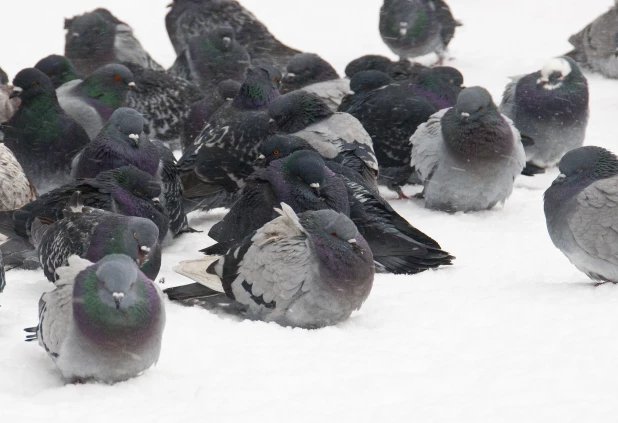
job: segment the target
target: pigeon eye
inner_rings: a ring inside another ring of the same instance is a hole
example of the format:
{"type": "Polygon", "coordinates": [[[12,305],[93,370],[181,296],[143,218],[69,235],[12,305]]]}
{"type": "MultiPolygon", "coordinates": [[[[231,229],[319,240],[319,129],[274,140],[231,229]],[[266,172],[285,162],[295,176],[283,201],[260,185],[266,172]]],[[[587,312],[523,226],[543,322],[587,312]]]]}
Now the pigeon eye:
{"type": "Polygon", "coordinates": [[[36,81],[35,80],[32,84],[33,88],[34,87],[38,86],[38,82],[36,81]]]}
{"type": "Polygon", "coordinates": [[[141,190],[137,189],[136,191],[135,189],[135,194],[138,196],[142,196],[143,194],[143,192],[141,190]]]}
{"type": "Polygon", "coordinates": [[[280,151],[278,150],[274,150],[273,153],[275,155],[279,155],[280,153],[280,151]]]}
{"type": "Polygon", "coordinates": [[[336,238],[339,238],[337,233],[336,232],[332,232],[331,235],[332,236],[336,238]]]}
{"type": "Polygon", "coordinates": [[[122,81],[122,78],[118,75],[114,75],[113,79],[118,82],[122,81]]]}
{"type": "Polygon", "coordinates": [[[278,83],[279,82],[279,78],[278,77],[274,77],[273,80],[273,82],[278,83]]]}
{"type": "Polygon", "coordinates": [[[480,111],[484,109],[484,106],[480,106],[477,110],[478,111],[480,111]]]}

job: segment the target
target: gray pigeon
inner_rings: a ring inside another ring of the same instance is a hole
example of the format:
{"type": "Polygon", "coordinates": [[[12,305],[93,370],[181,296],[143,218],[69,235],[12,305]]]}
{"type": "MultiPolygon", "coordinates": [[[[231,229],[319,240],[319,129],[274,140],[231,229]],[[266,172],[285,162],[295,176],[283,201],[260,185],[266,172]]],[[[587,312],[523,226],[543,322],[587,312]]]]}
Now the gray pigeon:
{"type": "Polygon", "coordinates": [[[79,72],[85,75],[90,75],[99,68],[107,64],[128,62],[136,64],[142,67],[157,70],[164,70],[161,66],[154,61],[133,35],[132,28],[112,15],[108,10],[100,8],[93,11],[65,20],[66,37],[65,54],[79,72]]]}
{"type": "Polygon", "coordinates": [[[75,256],[69,257],[69,266],[58,269],[59,278],[54,291],[43,294],[39,303],[39,325],[25,330],[32,333],[27,340],[37,339],[56,365],[66,382],[81,383],[91,380],[108,383],[123,381],[138,375],[156,363],[160,355],[162,336],[165,324],[165,312],[162,294],[158,287],[143,274],[132,259],[126,256],[113,254],[95,264],[75,256]]]}
{"type": "Polygon", "coordinates": [[[7,211],[19,209],[36,198],[37,194],[36,190],[25,174],[21,166],[11,151],[5,145],[0,143],[0,211],[7,211]]]}
{"type": "Polygon", "coordinates": [[[351,93],[349,80],[340,78],[334,68],[322,58],[316,54],[306,53],[300,53],[292,57],[287,66],[287,72],[283,80],[281,93],[286,93],[300,89],[316,95],[322,99],[329,107],[334,112],[336,112],[343,98],[351,93]]]}
{"type": "Polygon", "coordinates": [[[353,60],[346,66],[345,71],[346,76],[351,79],[356,73],[370,70],[383,72],[395,80],[414,80],[420,73],[429,68],[418,63],[412,62],[406,59],[395,62],[384,56],[376,55],[365,55],[353,60]]]}
{"type": "MultiPolygon", "coordinates": [[[[247,318],[277,323],[284,326],[307,328],[318,328],[336,324],[349,318],[352,312],[359,309],[370,293],[374,277],[373,256],[365,240],[359,233],[353,222],[343,214],[331,210],[309,211],[298,215],[283,202],[277,212],[282,215],[266,224],[251,236],[246,238],[217,261],[210,258],[184,262],[176,267],[175,271],[221,292],[241,306],[247,318]]],[[[165,291],[170,298],[187,299],[181,287],[165,291]]]]}
{"type": "Polygon", "coordinates": [[[556,165],[565,153],[583,145],[589,114],[589,97],[587,81],[576,63],[569,57],[558,57],[547,62],[541,70],[515,79],[506,87],[500,107],[500,111],[511,119],[521,134],[533,139],[533,145],[526,145],[525,150],[529,168],[542,169],[556,165]]]}
{"type": "Polygon", "coordinates": [[[560,174],[546,191],[544,197],[544,208],[548,231],[555,246],[562,251],[575,266],[594,281],[618,283],[618,157],[604,148],[593,146],[587,146],[572,150],[564,155],[559,164],[560,174]]]}
{"type": "Polygon", "coordinates": [[[96,136],[115,110],[125,104],[128,91],[136,88],[133,74],[127,67],[117,64],[109,64],[98,69],[84,80],[76,79],[61,86],[57,91],[58,100],[62,108],[85,129],[91,140],[96,136]]]}
{"type": "Polygon", "coordinates": [[[380,13],[379,29],[383,40],[388,47],[402,59],[413,58],[435,52],[439,58],[439,64],[444,60],[446,48],[454,35],[456,25],[460,25],[453,17],[447,4],[442,0],[384,0],[380,13]]]}
{"type": "Polygon", "coordinates": [[[615,1],[615,5],[588,25],[578,33],[571,36],[568,41],[573,45],[574,50],[566,54],[582,65],[611,78],[618,78],[618,58],[616,54],[618,34],[618,2],[615,1]]]}
{"type": "Polygon", "coordinates": [[[66,83],[76,79],[81,79],[81,77],[74,67],[70,60],[63,56],[59,55],[49,55],[38,62],[34,67],[47,75],[50,79],[56,89],[66,83]]]}
{"type": "Polygon", "coordinates": [[[511,120],[500,114],[486,89],[479,87],[465,88],[459,95],[456,105],[452,108],[442,110],[431,116],[427,123],[420,125],[410,140],[412,145],[411,166],[415,168],[424,184],[425,207],[450,212],[487,210],[499,203],[503,203],[511,194],[515,177],[520,174],[525,164],[525,155],[520,135],[511,120]]]}

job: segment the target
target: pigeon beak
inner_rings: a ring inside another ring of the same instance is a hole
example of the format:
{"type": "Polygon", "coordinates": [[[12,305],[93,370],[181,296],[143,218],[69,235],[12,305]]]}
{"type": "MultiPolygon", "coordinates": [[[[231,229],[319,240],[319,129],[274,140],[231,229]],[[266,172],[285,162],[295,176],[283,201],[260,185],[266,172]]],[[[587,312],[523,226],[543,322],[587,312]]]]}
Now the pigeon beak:
{"type": "Polygon", "coordinates": [[[151,250],[152,249],[146,246],[140,246],[139,249],[138,254],[138,258],[137,262],[138,266],[141,266],[147,259],[151,250]]]}
{"type": "Polygon", "coordinates": [[[129,133],[128,138],[132,140],[132,144],[136,147],[138,146],[139,138],[139,134],[130,134],[129,133]]]}
{"type": "Polygon", "coordinates": [[[223,44],[227,49],[231,43],[231,38],[229,37],[224,37],[222,38],[223,44]]]}
{"type": "Polygon", "coordinates": [[[124,293],[114,292],[112,295],[114,299],[115,305],[116,303],[116,308],[118,309],[120,308],[120,304],[124,296],[124,293]]]}
{"type": "Polygon", "coordinates": [[[72,38],[77,38],[81,35],[79,33],[75,32],[74,31],[71,35],[72,38]]]}
{"type": "Polygon", "coordinates": [[[271,135],[276,133],[277,131],[277,124],[275,120],[271,118],[268,123],[269,134],[271,135]]]}
{"type": "Polygon", "coordinates": [[[159,202],[160,204],[160,199],[157,197],[156,197],[152,198],[152,200],[153,202],[158,204],[159,202]]]}
{"type": "Polygon", "coordinates": [[[559,184],[563,182],[566,177],[566,175],[562,173],[560,174],[559,174],[557,178],[553,181],[552,185],[559,184]]]}
{"type": "Polygon", "coordinates": [[[462,112],[460,115],[461,120],[466,121],[467,121],[470,115],[470,114],[466,112],[462,112]]]}
{"type": "Polygon", "coordinates": [[[316,194],[318,197],[320,194],[320,184],[318,183],[313,183],[309,185],[316,194]]]}
{"type": "Polygon", "coordinates": [[[16,86],[12,88],[14,89],[13,90],[9,96],[10,99],[15,98],[20,96],[23,90],[21,87],[16,86]]]}
{"type": "Polygon", "coordinates": [[[348,242],[349,243],[354,245],[358,243],[357,242],[355,238],[351,238],[353,239],[349,239],[348,242]]]}
{"type": "Polygon", "coordinates": [[[260,154],[256,160],[254,162],[254,166],[256,166],[263,167],[265,164],[265,156],[262,154],[260,154]]]}
{"type": "Polygon", "coordinates": [[[539,80],[539,81],[541,84],[545,84],[549,82],[549,78],[543,77],[542,76],[539,80]]]}
{"type": "Polygon", "coordinates": [[[127,84],[130,88],[131,89],[135,91],[137,91],[137,85],[132,81],[127,84]]]}

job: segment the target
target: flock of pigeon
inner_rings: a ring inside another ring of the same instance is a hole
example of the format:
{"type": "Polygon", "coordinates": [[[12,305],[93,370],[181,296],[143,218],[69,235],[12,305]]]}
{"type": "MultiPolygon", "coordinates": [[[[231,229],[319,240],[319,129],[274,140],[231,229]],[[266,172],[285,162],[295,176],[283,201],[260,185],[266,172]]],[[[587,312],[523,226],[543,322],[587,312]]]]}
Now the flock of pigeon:
{"type": "Polygon", "coordinates": [[[223,308],[230,313],[292,327],[317,328],[339,323],[359,309],[370,293],[375,273],[413,274],[451,264],[454,259],[440,244],[397,214],[377,189],[382,184],[406,199],[401,186],[420,183],[425,207],[448,213],[487,210],[506,201],[518,175],[532,176],[558,164],[561,173],[545,194],[545,211],[550,238],[579,269],[598,282],[618,282],[618,157],[600,147],[583,147],[589,112],[587,82],[580,66],[618,78],[615,40],[618,15],[615,7],[570,39],[576,50],[564,56],[550,59],[541,70],[516,78],[506,87],[500,107],[483,87],[465,87],[462,73],[442,64],[458,23],[443,0],[385,0],[380,15],[379,33],[400,61],[368,54],[349,63],[344,79],[318,54],[299,52],[277,41],[252,14],[234,0],[173,0],[165,23],[178,58],[168,71],[154,61],[133,35],[131,27],[102,8],[66,20],[65,56],[51,55],[17,74],[11,85],[0,70],[0,232],[8,238],[0,247],[0,291],[5,287],[4,268],[41,269],[56,289],[41,296],[38,326],[26,330],[43,346],[68,382],[94,380],[112,383],[134,377],[158,361],[165,321],[163,294],[154,282],[160,271],[163,241],[194,231],[187,222],[187,212],[225,207],[230,211],[207,234],[218,243],[203,249],[206,258],[182,262],[175,270],[197,282],[164,291],[171,300],[223,308]],[[429,68],[408,59],[436,52],[439,63],[429,68]]]}

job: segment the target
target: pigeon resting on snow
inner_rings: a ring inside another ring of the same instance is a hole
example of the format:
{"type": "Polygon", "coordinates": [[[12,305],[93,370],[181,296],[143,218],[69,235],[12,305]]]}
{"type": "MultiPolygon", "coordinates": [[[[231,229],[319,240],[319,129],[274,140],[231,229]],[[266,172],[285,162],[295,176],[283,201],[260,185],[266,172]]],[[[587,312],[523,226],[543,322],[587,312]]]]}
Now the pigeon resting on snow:
{"type": "Polygon", "coordinates": [[[373,70],[385,73],[395,80],[414,80],[420,72],[429,68],[418,63],[413,63],[406,59],[395,62],[384,56],[376,55],[365,55],[351,61],[345,68],[345,73],[348,78],[352,78],[357,72],[373,70]]]}
{"type": "Polygon", "coordinates": [[[439,63],[443,61],[447,47],[454,35],[455,27],[459,25],[453,17],[447,4],[442,0],[385,0],[381,8],[379,27],[382,39],[389,48],[402,59],[414,58],[435,52],[439,58],[439,63]]]}
{"type": "Polygon", "coordinates": [[[123,255],[110,255],[95,264],[74,256],[69,259],[69,266],[58,269],[59,278],[54,291],[43,294],[39,303],[39,325],[25,330],[34,334],[28,336],[28,340],[38,339],[39,344],[45,349],[67,382],[79,383],[91,380],[108,383],[114,383],[135,377],[158,361],[165,322],[165,312],[162,294],[158,287],[143,274],[132,259],[123,255]]]}
{"type": "Polygon", "coordinates": [[[203,34],[215,28],[226,25],[231,26],[235,33],[237,41],[246,48],[252,60],[253,65],[273,65],[283,69],[293,55],[300,52],[286,46],[273,37],[265,26],[258,19],[235,0],[175,0],[170,4],[171,8],[166,17],[166,28],[177,55],[181,54],[190,39],[203,34]]]}
{"type": "Polygon", "coordinates": [[[109,64],[98,69],[84,80],[73,80],[61,86],[57,91],[60,106],[85,129],[91,140],[96,136],[115,110],[125,104],[128,91],[136,87],[133,74],[126,66],[115,64],[109,64]]]}
{"type": "Polygon", "coordinates": [[[562,251],[575,266],[594,281],[618,283],[618,157],[606,149],[594,146],[587,146],[572,150],[564,155],[559,164],[559,169],[561,173],[544,194],[544,208],[548,231],[555,246],[562,251]]]}
{"type": "Polygon", "coordinates": [[[78,71],[85,75],[90,75],[102,66],[112,63],[130,62],[146,68],[157,70],[164,70],[161,66],[157,64],[143,48],[139,42],[133,35],[132,28],[112,15],[108,10],[101,8],[69,19],[65,19],[66,38],[65,49],[65,55],[73,64],[78,71]]]}
{"type": "Polygon", "coordinates": [[[618,36],[618,4],[616,4],[606,12],[600,16],[578,33],[571,36],[568,41],[573,45],[574,50],[566,54],[582,65],[611,78],[618,78],[618,58],[616,54],[617,45],[616,41],[618,36]]]}
{"type": "Polygon", "coordinates": [[[77,79],[81,79],[81,77],[75,69],[69,59],[60,55],[49,55],[38,62],[34,67],[47,75],[50,79],[56,89],[66,83],[77,79]]]}
{"type": "Polygon", "coordinates": [[[378,172],[378,163],[375,155],[371,138],[367,132],[356,118],[346,113],[333,113],[327,105],[317,96],[303,91],[296,91],[284,95],[274,101],[269,108],[269,114],[274,121],[278,132],[286,134],[292,134],[306,140],[313,148],[326,158],[331,159],[351,168],[360,174],[367,183],[377,189],[376,180],[378,172]]]}
{"type": "MultiPolygon", "coordinates": [[[[359,233],[352,221],[343,214],[331,210],[309,211],[298,215],[283,202],[277,211],[281,216],[267,223],[253,235],[248,237],[216,261],[211,258],[181,263],[175,271],[209,286],[214,286],[242,307],[247,318],[277,323],[284,326],[307,328],[318,328],[336,324],[349,318],[352,312],[359,309],[370,293],[374,277],[373,257],[367,243],[359,233]]],[[[186,286],[165,290],[170,299],[186,299],[186,286]]]]}
{"type": "Polygon", "coordinates": [[[18,209],[35,199],[37,195],[36,190],[25,174],[21,166],[13,154],[5,145],[0,143],[0,211],[9,211],[18,209]]]}
{"type": "Polygon", "coordinates": [[[530,168],[544,168],[554,166],[566,152],[583,145],[589,114],[589,97],[587,81],[576,63],[569,57],[552,58],[541,70],[515,79],[506,87],[500,109],[503,114],[510,118],[521,133],[533,140],[535,144],[525,147],[527,161],[530,168]]]}
{"type": "Polygon", "coordinates": [[[511,194],[515,177],[520,174],[525,164],[525,155],[519,132],[510,120],[500,114],[486,89],[479,87],[465,88],[460,94],[455,107],[443,110],[431,116],[428,122],[420,126],[411,138],[412,150],[411,165],[415,168],[424,184],[425,207],[450,212],[487,210],[499,203],[503,203],[511,194]]]}
{"type": "Polygon", "coordinates": [[[61,108],[54,88],[48,77],[37,69],[29,68],[19,72],[13,81],[15,88],[13,95],[17,95],[21,100],[21,106],[12,118],[1,127],[4,137],[3,142],[14,154],[29,178],[41,193],[70,181],[70,168],[73,158],[90,140],[82,127],[61,108]]]}

